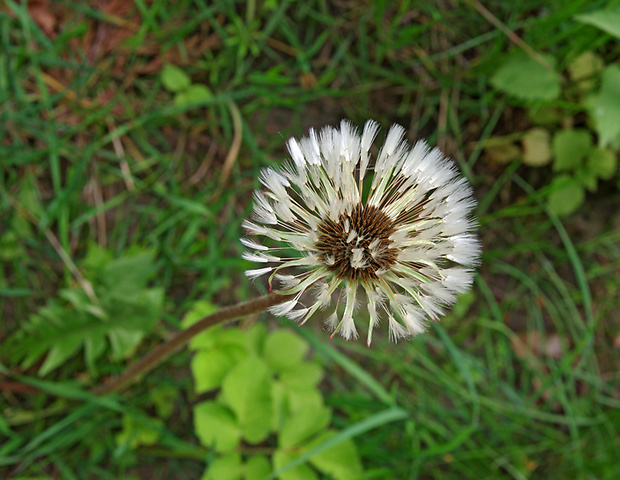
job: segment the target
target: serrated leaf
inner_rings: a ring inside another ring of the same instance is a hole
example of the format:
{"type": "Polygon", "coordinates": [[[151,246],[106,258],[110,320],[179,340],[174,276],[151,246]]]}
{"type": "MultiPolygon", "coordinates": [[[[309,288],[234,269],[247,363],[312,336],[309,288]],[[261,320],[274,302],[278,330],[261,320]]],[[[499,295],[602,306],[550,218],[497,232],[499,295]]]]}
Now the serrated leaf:
{"type": "Polygon", "coordinates": [[[596,11],[574,16],[576,20],[596,27],[620,39],[620,6],[616,6],[611,8],[596,10],[596,11]]]}
{"type": "Polygon", "coordinates": [[[555,179],[551,185],[552,191],[548,198],[548,204],[550,209],[557,215],[566,215],[574,212],[581,206],[585,198],[584,188],[574,178],[564,175],[555,179]]]}
{"type": "Polygon", "coordinates": [[[241,430],[233,412],[225,406],[215,402],[209,401],[198,404],[194,408],[194,430],[201,443],[207,447],[211,447],[215,446],[216,451],[221,452],[225,452],[235,449],[239,443],[241,438],[241,430]]]}
{"type": "Polygon", "coordinates": [[[235,413],[244,439],[253,444],[264,440],[270,432],[272,421],[271,379],[266,365],[260,358],[249,356],[234,367],[224,379],[221,392],[222,401],[235,413]]]}
{"type": "Polygon", "coordinates": [[[39,376],[44,376],[61,365],[76,353],[82,344],[82,337],[78,334],[72,335],[70,334],[58,340],[51,348],[44,362],[41,366],[38,372],[39,376]]]}
{"type": "MultiPolygon", "coordinates": [[[[491,78],[491,83],[495,88],[508,94],[527,101],[532,100],[549,101],[558,97],[560,93],[560,81],[559,76],[554,70],[550,70],[528,55],[521,52],[510,57],[495,73],[491,78]]],[[[542,56],[552,67],[555,63],[552,57],[546,56],[542,56]]]]}
{"type": "Polygon", "coordinates": [[[600,178],[604,180],[610,180],[616,174],[618,159],[617,154],[610,150],[606,149],[595,148],[590,154],[587,161],[593,172],[600,178]]]}
{"type": "MultiPolygon", "coordinates": [[[[277,478],[280,480],[318,480],[318,475],[311,467],[306,464],[301,464],[279,473],[277,478]]],[[[290,463],[296,460],[301,455],[296,453],[277,450],[273,456],[274,469],[278,471],[285,468],[290,463]]]]}
{"type": "Polygon", "coordinates": [[[599,147],[604,148],[612,143],[620,134],[620,67],[614,65],[610,65],[603,71],[601,83],[601,88],[592,113],[595,121],[596,129],[599,139],[599,147]]]}
{"type": "Polygon", "coordinates": [[[193,357],[191,363],[191,368],[194,379],[196,393],[202,393],[219,387],[225,376],[240,359],[247,355],[247,351],[237,346],[231,346],[229,345],[209,350],[199,351],[193,357]]]}
{"type": "Polygon", "coordinates": [[[298,446],[313,435],[322,430],[328,425],[331,417],[331,411],[325,407],[311,409],[300,409],[295,413],[288,416],[278,435],[278,445],[283,448],[298,446]]]}
{"type": "Polygon", "coordinates": [[[149,279],[155,272],[155,268],[152,255],[147,253],[134,256],[118,258],[112,261],[103,267],[101,274],[102,287],[106,290],[106,295],[117,300],[127,301],[131,303],[135,297],[145,288],[149,279]]]}
{"type": "MultiPolygon", "coordinates": [[[[323,473],[330,475],[335,480],[357,480],[362,477],[363,470],[356,447],[352,440],[348,439],[338,443],[335,445],[314,455],[309,459],[310,463],[323,473]]],[[[337,434],[334,432],[326,432],[305,446],[306,450],[310,450],[328,441],[337,434]]]]}
{"type": "Polygon", "coordinates": [[[554,135],[552,148],[554,156],[553,168],[557,171],[574,170],[579,166],[590,152],[592,148],[592,137],[587,130],[579,129],[565,130],[559,131],[554,135]]]}
{"type": "Polygon", "coordinates": [[[552,156],[550,135],[547,129],[539,128],[532,128],[525,133],[522,139],[523,155],[523,160],[526,165],[534,167],[538,167],[546,165],[551,161],[552,156]]]}
{"type": "Polygon", "coordinates": [[[271,466],[269,461],[265,456],[256,455],[249,458],[246,462],[244,480],[264,480],[268,477],[271,472],[271,466]]]}
{"type": "Polygon", "coordinates": [[[289,330],[280,329],[269,334],[265,342],[264,349],[264,357],[267,364],[273,371],[279,372],[300,363],[306,355],[310,347],[307,342],[289,330]]]}
{"type": "Polygon", "coordinates": [[[241,456],[239,453],[233,453],[215,459],[207,468],[201,479],[202,480],[241,480],[243,477],[243,468],[241,456]]]}
{"type": "MultiPolygon", "coordinates": [[[[46,375],[64,363],[84,347],[85,361],[92,376],[96,376],[95,362],[102,354],[108,341],[117,359],[131,355],[134,350],[146,333],[152,329],[160,315],[163,305],[164,293],[162,289],[143,289],[135,291],[131,297],[111,295],[109,285],[102,280],[106,275],[108,265],[93,269],[93,287],[98,300],[95,304],[80,287],[61,290],[57,298],[53,298],[24,324],[21,331],[16,333],[9,341],[7,348],[12,352],[12,356],[24,365],[30,366],[47,352],[47,356],[39,371],[39,375],[46,375]]],[[[144,286],[144,282],[137,280],[140,285],[144,286]]]]}
{"type": "Polygon", "coordinates": [[[161,72],[161,79],[163,84],[166,89],[172,92],[178,92],[187,89],[191,83],[189,76],[182,70],[176,66],[171,64],[165,64],[161,72]]]}

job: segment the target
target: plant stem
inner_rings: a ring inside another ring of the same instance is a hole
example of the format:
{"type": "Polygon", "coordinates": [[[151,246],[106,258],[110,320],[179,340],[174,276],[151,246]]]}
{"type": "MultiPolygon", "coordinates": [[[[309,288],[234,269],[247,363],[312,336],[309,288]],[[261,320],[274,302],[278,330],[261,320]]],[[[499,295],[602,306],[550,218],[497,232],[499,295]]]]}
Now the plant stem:
{"type": "Polygon", "coordinates": [[[156,348],[126,369],[124,373],[110,382],[99,386],[93,389],[92,394],[103,395],[119,391],[139,375],[143,375],[149,372],[159,364],[188,343],[197,334],[215,325],[252,314],[259,313],[270,307],[284,302],[291,299],[292,295],[269,294],[259,298],[224,308],[206,317],[195,323],[188,328],[178,333],[169,340],[156,348]]]}

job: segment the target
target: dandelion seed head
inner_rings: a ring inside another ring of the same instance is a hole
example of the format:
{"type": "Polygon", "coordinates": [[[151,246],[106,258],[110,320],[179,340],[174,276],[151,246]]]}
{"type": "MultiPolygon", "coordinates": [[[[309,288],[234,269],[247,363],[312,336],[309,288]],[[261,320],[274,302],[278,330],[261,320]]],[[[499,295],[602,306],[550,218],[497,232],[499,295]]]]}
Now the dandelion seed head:
{"type": "Polygon", "coordinates": [[[242,258],[260,264],[261,268],[247,270],[246,275],[253,280],[269,273],[269,284],[274,277],[279,288],[275,293],[294,296],[289,300],[271,308],[272,313],[285,316],[302,324],[315,315],[323,315],[326,329],[347,339],[357,339],[357,318],[368,318],[367,345],[371,344],[373,331],[381,322],[386,322],[392,341],[423,333],[430,320],[437,320],[456,299],[456,295],[470,289],[481,250],[471,215],[476,203],[467,180],[461,177],[455,164],[435,148],[431,149],[423,140],[410,147],[405,140],[405,129],[397,125],[390,128],[376,158],[370,153],[379,129],[377,122],[367,121],[361,134],[346,120],[338,128],[326,127],[319,132],[311,130],[308,137],[286,142],[292,160],[278,170],[269,168],[261,172],[260,180],[265,190],[255,193],[253,217],[242,224],[251,237],[241,240],[247,251],[242,258]]]}

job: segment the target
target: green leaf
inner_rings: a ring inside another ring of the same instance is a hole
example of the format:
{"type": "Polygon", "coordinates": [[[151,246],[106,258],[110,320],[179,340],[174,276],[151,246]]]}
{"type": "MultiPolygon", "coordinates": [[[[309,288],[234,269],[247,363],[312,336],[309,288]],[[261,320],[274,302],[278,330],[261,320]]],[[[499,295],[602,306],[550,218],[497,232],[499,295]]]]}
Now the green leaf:
{"type": "Polygon", "coordinates": [[[581,206],[585,198],[585,194],[583,186],[575,179],[566,175],[562,175],[554,180],[551,185],[552,192],[549,196],[548,201],[549,208],[557,215],[566,215],[574,212],[581,206]]]}
{"type": "Polygon", "coordinates": [[[195,387],[196,393],[202,393],[219,387],[225,376],[231,369],[235,365],[248,353],[240,347],[229,345],[210,350],[198,351],[191,360],[191,368],[195,383],[195,387]]]}
{"type": "Polygon", "coordinates": [[[598,10],[584,14],[576,15],[575,19],[580,22],[592,25],[620,39],[620,6],[616,6],[611,8],[598,10]]]}
{"type": "Polygon", "coordinates": [[[82,338],[78,333],[73,335],[68,335],[58,340],[51,348],[44,362],[37,373],[41,376],[44,376],[61,365],[76,353],[82,344],[82,338]]]}
{"type": "Polygon", "coordinates": [[[234,453],[217,458],[209,465],[202,477],[202,480],[241,480],[243,477],[243,469],[241,457],[240,453],[234,453]]]}
{"type": "Polygon", "coordinates": [[[176,94],[174,100],[175,105],[182,106],[197,104],[203,103],[208,101],[214,97],[207,87],[203,85],[191,85],[185,90],[176,94]]]}
{"type": "Polygon", "coordinates": [[[599,145],[602,149],[609,145],[620,136],[620,68],[616,65],[610,65],[603,71],[600,91],[592,112],[599,138],[599,145]]]}
{"type": "Polygon", "coordinates": [[[523,156],[523,161],[527,166],[538,167],[546,165],[551,161],[552,156],[550,135],[547,129],[537,127],[539,128],[533,128],[527,131],[522,138],[523,156]]]}
{"type": "Polygon", "coordinates": [[[310,347],[307,342],[289,330],[280,329],[273,332],[267,337],[264,348],[264,357],[269,367],[276,372],[279,372],[300,363],[306,355],[310,347]]]}
{"type": "Polygon", "coordinates": [[[593,172],[600,178],[604,180],[610,180],[616,174],[618,160],[617,156],[613,151],[606,149],[595,148],[590,154],[587,161],[593,172]]]}
{"type": "Polygon", "coordinates": [[[198,404],[194,408],[194,430],[200,441],[204,446],[209,447],[215,446],[215,450],[219,452],[224,452],[232,450],[238,446],[241,436],[241,430],[233,413],[227,407],[216,402],[209,401],[198,404]]]}
{"type": "MultiPolygon", "coordinates": [[[[560,81],[559,76],[556,72],[545,67],[530,56],[520,52],[510,57],[506,63],[498,69],[492,77],[490,81],[493,86],[499,90],[523,100],[529,101],[534,100],[545,101],[549,101],[558,97],[560,93],[560,81]]],[[[552,57],[544,56],[544,58],[552,67],[555,63],[552,57]]]]}
{"type": "Polygon", "coordinates": [[[263,441],[269,434],[272,423],[271,379],[266,365],[260,358],[249,356],[234,367],[225,378],[222,384],[221,398],[233,411],[236,415],[240,426],[243,432],[243,438],[253,444],[263,441]]]}
{"type": "Polygon", "coordinates": [[[171,64],[165,64],[161,72],[161,79],[163,84],[166,89],[172,92],[178,92],[186,89],[191,85],[191,80],[185,72],[179,68],[171,64]]]}
{"type": "Polygon", "coordinates": [[[323,407],[323,398],[321,392],[316,387],[305,385],[303,386],[286,386],[284,392],[289,412],[293,413],[303,409],[311,409],[323,407]]]}
{"type": "Polygon", "coordinates": [[[297,459],[300,455],[292,452],[277,450],[273,456],[274,469],[277,470],[286,469],[278,475],[278,480],[318,480],[318,475],[311,467],[306,464],[301,464],[287,470],[285,466],[297,459]]]}
{"type": "MultiPolygon", "coordinates": [[[[309,461],[320,471],[329,475],[336,480],[357,480],[362,477],[363,469],[355,445],[352,440],[348,439],[336,444],[335,445],[312,456],[309,461]]],[[[310,450],[328,441],[337,434],[334,432],[326,432],[305,446],[306,450],[310,450]]]]}
{"type": "Polygon", "coordinates": [[[46,353],[48,354],[39,371],[39,375],[46,375],[64,363],[84,347],[85,362],[92,376],[97,374],[95,363],[109,343],[116,360],[130,356],[146,334],[151,331],[160,315],[163,307],[164,293],[162,289],[145,289],[146,282],[153,272],[152,254],[143,254],[99,264],[91,262],[89,275],[96,299],[92,300],[80,286],[61,290],[56,298],[52,298],[22,325],[22,329],[11,337],[7,343],[7,349],[11,351],[14,358],[25,366],[30,366],[46,353]],[[118,285],[113,284],[112,275],[119,275],[118,285]],[[121,293],[119,285],[125,286],[121,293]]]}
{"type": "Polygon", "coordinates": [[[278,445],[283,448],[298,446],[313,435],[322,430],[329,424],[331,417],[331,410],[325,407],[311,409],[300,409],[295,414],[288,416],[278,436],[278,445]]]}
{"type": "Polygon", "coordinates": [[[574,170],[579,166],[590,152],[592,148],[592,137],[587,130],[578,129],[572,130],[562,130],[557,132],[554,136],[552,149],[555,158],[553,168],[557,171],[574,170]]]}
{"type": "Polygon", "coordinates": [[[245,468],[245,480],[264,480],[268,477],[271,472],[271,466],[269,461],[265,456],[256,455],[249,458],[246,463],[245,468]]]}
{"type": "MultiPolygon", "coordinates": [[[[182,327],[186,329],[203,318],[215,313],[219,308],[210,302],[205,300],[201,300],[194,303],[191,310],[186,313],[181,323],[182,327]]],[[[216,341],[216,333],[222,330],[221,324],[206,330],[193,337],[189,344],[190,349],[206,348],[206,349],[215,347],[216,341]]]]}
{"type": "Polygon", "coordinates": [[[280,373],[280,380],[290,388],[314,386],[319,383],[323,376],[323,370],[321,366],[315,363],[305,362],[304,363],[290,366],[280,373]]]}
{"type": "Polygon", "coordinates": [[[595,76],[598,76],[603,69],[604,65],[603,59],[591,51],[586,51],[580,55],[568,66],[568,70],[571,80],[576,83],[579,89],[584,92],[587,92],[591,91],[594,85],[595,76]]]}

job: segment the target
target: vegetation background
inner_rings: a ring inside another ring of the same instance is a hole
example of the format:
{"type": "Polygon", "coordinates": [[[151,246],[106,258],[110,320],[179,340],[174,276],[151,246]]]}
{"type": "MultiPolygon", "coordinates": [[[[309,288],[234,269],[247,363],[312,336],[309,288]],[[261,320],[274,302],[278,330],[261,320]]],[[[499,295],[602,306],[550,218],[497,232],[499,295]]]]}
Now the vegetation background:
{"type": "Polygon", "coordinates": [[[620,2],[595,0],[509,1],[448,0],[387,2],[382,0],[234,1],[161,0],[31,1],[4,0],[0,14],[0,478],[61,479],[326,478],[427,479],[434,478],[620,478],[620,294],[620,178],[616,170],[620,138],[620,2]],[[485,255],[473,291],[425,335],[394,345],[379,328],[372,346],[328,340],[318,321],[299,329],[266,314],[247,320],[237,335],[217,331],[182,351],[121,394],[101,397],[88,392],[185,326],[215,308],[258,296],[266,287],[244,279],[240,222],[249,214],[260,168],[286,159],[285,140],[346,117],[361,126],[367,118],[406,126],[410,142],[423,137],[455,159],[475,187],[485,255]],[[292,379],[286,361],[294,362],[300,386],[292,379]],[[251,413],[271,419],[264,426],[251,413]],[[244,384],[253,374],[264,381],[244,384]]]}

